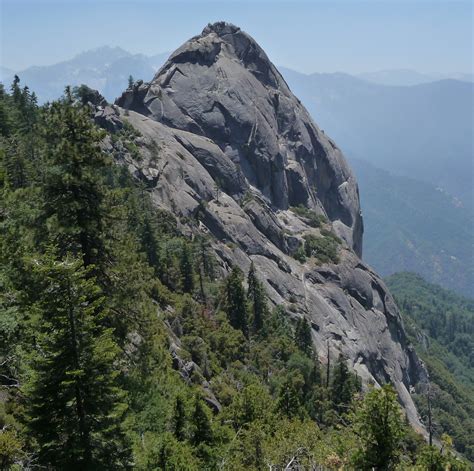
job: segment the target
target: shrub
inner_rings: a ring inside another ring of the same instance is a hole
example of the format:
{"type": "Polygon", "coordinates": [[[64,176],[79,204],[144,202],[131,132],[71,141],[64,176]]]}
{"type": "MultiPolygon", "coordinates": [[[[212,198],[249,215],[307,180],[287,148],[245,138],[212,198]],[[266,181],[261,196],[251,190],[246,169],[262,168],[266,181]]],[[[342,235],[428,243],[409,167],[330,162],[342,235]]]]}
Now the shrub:
{"type": "Polygon", "coordinates": [[[323,263],[330,263],[328,262],[338,263],[339,259],[337,252],[338,243],[333,236],[318,236],[309,234],[304,236],[305,243],[304,244],[304,252],[307,257],[313,257],[323,263]]]}
{"type": "Polygon", "coordinates": [[[308,225],[315,228],[320,228],[322,225],[328,221],[324,215],[318,215],[315,211],[308,208],[302,205],[290,208],[293,212],[305,220],[308,225]]]}

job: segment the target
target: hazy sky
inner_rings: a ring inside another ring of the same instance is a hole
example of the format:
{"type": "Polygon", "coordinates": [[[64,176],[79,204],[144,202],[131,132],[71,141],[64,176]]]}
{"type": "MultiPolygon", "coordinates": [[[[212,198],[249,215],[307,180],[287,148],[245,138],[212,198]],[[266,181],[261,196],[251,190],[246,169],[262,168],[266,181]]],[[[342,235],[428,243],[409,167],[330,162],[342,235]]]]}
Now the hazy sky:
{"type": "Polygon", "coordinates": [[[67,59],[84,50],[104,45],[120,46],[132,52],[140,52],[148,55],[173,50],[190,37],[199,33],[207,23],[222,20],[230,21],[250,33],[264,48],[274,63],[305,72],[325,72],[342,71],[354,73],[400,68],[408,68],[429,73],[471,72],[473,59],[472,41],[473,17],[473,2],[415,0],[329,1],[274,1],[227,0],[202,2],[198,0],[167,1],[147,0],[1,0],[1,47],[0,64],[18,71],[28,66],[50,64],[67,59]]]}

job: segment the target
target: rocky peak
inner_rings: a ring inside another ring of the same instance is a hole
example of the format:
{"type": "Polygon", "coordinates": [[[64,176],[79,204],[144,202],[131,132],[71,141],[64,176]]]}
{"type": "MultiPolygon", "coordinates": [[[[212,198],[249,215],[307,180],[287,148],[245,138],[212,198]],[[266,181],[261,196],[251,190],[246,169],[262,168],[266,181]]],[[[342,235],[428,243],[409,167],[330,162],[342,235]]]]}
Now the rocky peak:
{"type": "Polygon", "coordinates": [[[357,184],[339,148],[319,129],[263,51],[252,38],[235,26],[225,23],[214,23],[175,51],[150,83],[138,83],[124,92],[113,107],[107,107],[95,116],[116,129],[125,119],[140,133],[134,143],[140,155],[131,155],[125,146],[108,142],[117,159],[148,187],[157,206],[173,212],[179,218],[182,232],[211,234],[214,253],[224,276],[234,264],[247,273],[252,261],[273,305],[281,305],[291,319],[305,317],[310,321],[313,342],[322,362],[328,361],[327,352],[335,359],[341,352],[365,383],[393,383],[411,421],[420,426],[410,390],[417,382],[426,380],[426,370],[408,343],[397,307],[380,277],[361,261],[362,225],[357,184]]]}
{"type": "Polygon", "coordinates": [[[292,206],[304,205],[327,217],[335,223],[335,230],[360,257],[362,250],[362,225],[357,184],[340,150],[314,123],[305,108],[291,92],[283,78],[257,43],[247,34],[231,24],[220,22],[206,27],[201,34],[188,41],[172,54],[150,83],[126,92],[115,102],[120,106],[146,115],[168,126],[212,139],[224,153],[224,158],[237,166],[239,185],[232,184],[230,189],[223,181],[223,189],[237,198],[242,197],[250,189],[259,194],[272,207],[285,210],[292,206]]]}

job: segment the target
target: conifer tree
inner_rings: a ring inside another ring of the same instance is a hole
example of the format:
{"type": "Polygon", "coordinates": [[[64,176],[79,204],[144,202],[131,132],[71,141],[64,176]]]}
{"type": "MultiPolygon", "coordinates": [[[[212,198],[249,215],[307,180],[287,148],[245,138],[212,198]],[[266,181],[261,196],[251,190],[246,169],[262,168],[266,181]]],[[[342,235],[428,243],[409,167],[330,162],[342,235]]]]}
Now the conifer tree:
{"type": "Polygon", "coordinates": [[[180,267],[181,287],[183,292],[187,293],[191,293],[194,289],[194,272],[189,247],[187,243],[183,243],[182,246],[180,256],[180,267]]]}
{"type": "Polygon", "coordinates": [[[296,417],[300,415],[301,411],[301,392],[304,385],[304,380],[300,372],[295,374],[288,375],[281,386],[277,403],[278,409],[288,417],[296,417]]]}
{"type": "Polygon", "coordinates": [[[120,425],[125,411],[124,394],[118,384],[118,372],[114,363],[119,350],[113,340],[111,329],[103,327],[102,320],[106,314],[100,289],[82,266],[82,260],[67,257],[60,261],[48,254],[31,262],[39,297],[30,309],[34,324],[36,347],[31,363],[31,373],[24,387],[28,416],[27,427],[39,445],[39,460],[42,465],[56,469],[90,470],[127,468],[127,449],[120,425]]]}
{"type": "Polygon", "coordinates": [[[156,275],[159,276],[160,266],[159,247],[157,237],[156,239],[155,233],[149,218],[145,218],[140,233],[141,244],[146,255],[149,264],[153,269],[156,275]]]}
{"type": "Polygon", "coordinates": [[[209,253],[208,249],[209,243],[204,237],[199,237],[197,247],[195,254],[196,266],[196,270],[198,274],[199,280],[199,285],[201,300],[206,303],[206,295],[204,287],[204,277],[213,278],[213,270],[212,257],[209,253]]]}
{"type": "Polygon", "coordinates": [[[19,83],[20,85],[20,79],[18,75],[14,75],[14,79],[12,84],[11,87],[11,92],[13,100],[16,104],[19,104],[21,100],[21,89],[19,83]]]}
{"type": "Polygon", "coordinates": [[[295,331],[295,342],[298,348],[304,353],[309,356],[311,356],[313,350],[312,345],[311,329],[309,323],[305,317],[302,317],[297,320],[295,331]]]}
{"type": "Polygon", "coordinates": [[[252,314],[252,330],[256,333],[261,331],[264,325],[264,320],[267,314],[267,308],[265,292],[262,284],[257,278],[254,264],[252,261],[248,275],[248,287],[247,296],[251,304],[252,314]]]}
{"type": "Polygon", "coordinates": [[[173,417],[173,428],[174,434],[177,439],[181,441],[185,440],[186,415],[185,411],[184,402],[181,396],[177,396],[176,399],[173,417]]]}
{"type": "Polygon", "coordinates": [[[355,391],[353,379],[351,374],[348,369],[346,361],[342,354],[340,354],[333,370],[331,389],[331,397],[333,406],[338,413],[347,411],[347,406],[351,403],[352,396],[355,391]]]}
{"type": "Polygon", "coordinates": [[[234,328],[242,331],[244,335],[248,338],[249,331],[248,326],[248,322],[246,306],[246,299],[245,290],[243,286],[243,276],[242,272],[238,267],[234,267],[226,280],[225,287],[225,302],[224,308],[230,323],[234,328]]]}
{"type": "Polygon", "coordinates": [[[354,458],[355,469],[375,469],[380,470],[393,469],[398,462],[401,449],[400,444],[405,432],[402,414],[398,404],[396,392],[391,385],[386,385],[381,388],[371,390],[366,396],[362,404],[353,417],[354,424],[361,441],[361,446],[354,458]]]}
{"type": "Polygon", "coordinates": [[[199,397],[195,397],[194,408],[192,418],[192,422],[193,430],[192,441],[194,445],[198,445],[202,443],[210,444],[213,438],[213,434],[210,420],[209,415],[207,408],[199,397]]]}
{"type": "MultiPolygon", "coordinates": [[[[94,263],[99,269],[105,258],[105,249],[103,241],[104,219],[103,201],[105,192],[101,175],[108,169],[110,164],[100,148],[102,134],[93,124],[86,108],[73,102],[71,91],[67,88],[65,98],[48,106],[42,133],[45,143],[44,150],[47,166],[43,188],[44,202],[41,218],[47,229],[48,238],[47,243],[53,243],[59,248],[59,256],[69,253],[82,257],[86,267],[94,263]]],[[[39,230],[44,231],[44,225],[39,230]]]]}

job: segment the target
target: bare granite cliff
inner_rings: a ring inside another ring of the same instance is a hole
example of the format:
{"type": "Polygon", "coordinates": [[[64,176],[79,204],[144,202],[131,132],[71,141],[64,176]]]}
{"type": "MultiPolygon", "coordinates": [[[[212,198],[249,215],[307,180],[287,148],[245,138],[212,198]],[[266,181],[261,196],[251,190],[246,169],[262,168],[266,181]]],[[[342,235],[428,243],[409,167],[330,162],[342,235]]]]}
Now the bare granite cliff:
{"type": "Polygon", "coordinates": [[[337,145],[318,128],[263,51],[252,38],[235,26],[225,23],[215,23],[174,52],[150,83],[137,83],[120,97],[113,106],[98,106],[96,122],[113,132],[127,120],[141,135],[134,140],[141,156],[132,155],[126,148],[118,148],[109,140],[104,144],[131,173],[145,182],[157,207],[168,209],[180,218],[183,231],[209,233],[213,238],[213,248],[224,273],[235,263],[246,272],[252,260],[273,304],[284,306],[290,317],[304,316],[311,322],[314,344],[322,361],[326,361],[327,345],[332,358],[342,352],[365,383],[393,383],[412,423],[419,427],[418,415],[409,392],[411,386],[426,379],[426,371],[407,340],[398,309],[382,280],[361,260],[363,227],[356,181],[337,145]],[[336,247],[336,256],[323,258],[318,247],[307,251],[310,238],[336,247]]]}

